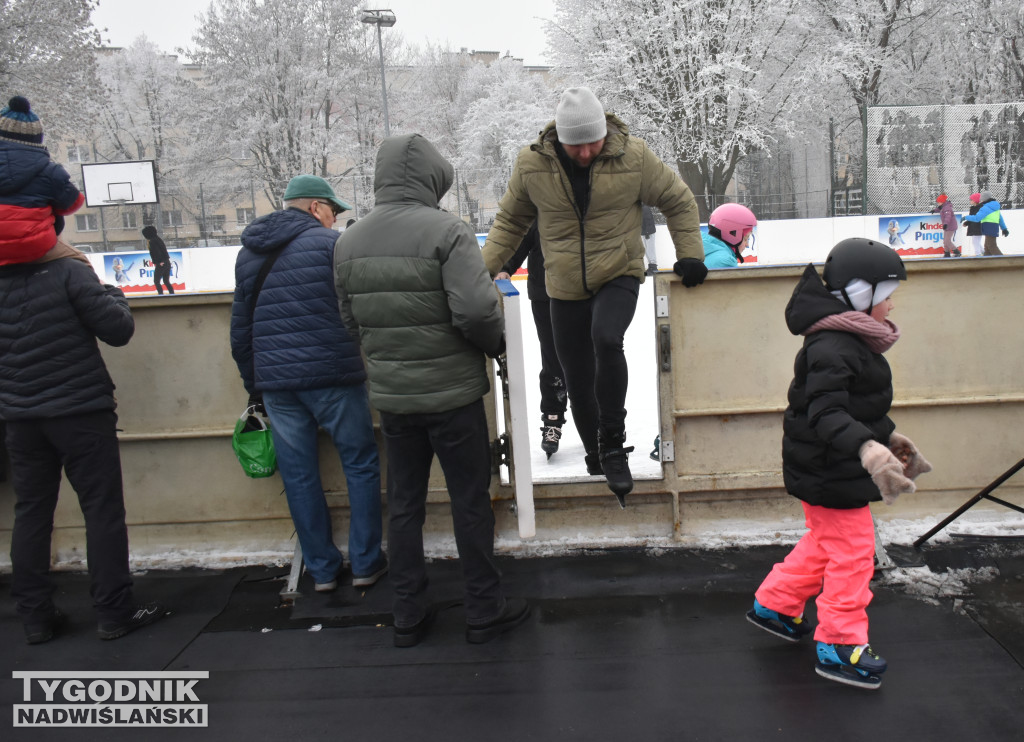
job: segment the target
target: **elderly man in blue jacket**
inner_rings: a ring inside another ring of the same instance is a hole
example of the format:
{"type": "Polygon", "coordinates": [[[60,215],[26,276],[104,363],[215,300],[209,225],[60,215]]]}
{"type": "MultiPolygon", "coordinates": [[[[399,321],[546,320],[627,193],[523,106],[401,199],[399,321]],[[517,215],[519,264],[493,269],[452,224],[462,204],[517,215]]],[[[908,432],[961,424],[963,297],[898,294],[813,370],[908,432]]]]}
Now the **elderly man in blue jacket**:
{"type": "Polygon", "coordinates": [[[264,405],[270,421],[279,470],[307,570],[313,577],[318,593],[336,590],[344,556],[334,543],[331,519],[320,477],[317,437],[319,426],[328,432],[340,456],[348,488],[350,508],[349,553],[354,588],[372,587],[387,571],[387,562],[381,548],[382,530],[380,467],[365,383],[366,376],[357,339],[342,325],[334,283],[333,252],[338,233],[332,229],[339,212],[353,208],[337,197],[325,179],[302,174],[290,180],[283,198],[285,208],[254,220],[243,232],[235,272],[236,283],[231,322],[231,349],[252,404],[264,405]]]}

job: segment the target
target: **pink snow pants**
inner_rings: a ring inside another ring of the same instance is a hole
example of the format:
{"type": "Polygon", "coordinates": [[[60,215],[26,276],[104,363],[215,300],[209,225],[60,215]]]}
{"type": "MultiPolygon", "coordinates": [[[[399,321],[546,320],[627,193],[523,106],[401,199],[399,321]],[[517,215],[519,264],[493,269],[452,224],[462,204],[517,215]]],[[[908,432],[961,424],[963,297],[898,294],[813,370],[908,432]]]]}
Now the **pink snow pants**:
{"type": "Polygon", "coordinates": [[[874,534],[872,517],[869,507],[853,509],[832,509],[803,503],[808,531],[784,560],[776,564],[756,592],[754,597],[764,606],[786,616],[800,616],[807,600],[816,594],[818,624],[814,637],[819,642],[860,645],[868,642],[868,621],[866,609],[872,598],[869,584],[874,572],[874,534]]]}

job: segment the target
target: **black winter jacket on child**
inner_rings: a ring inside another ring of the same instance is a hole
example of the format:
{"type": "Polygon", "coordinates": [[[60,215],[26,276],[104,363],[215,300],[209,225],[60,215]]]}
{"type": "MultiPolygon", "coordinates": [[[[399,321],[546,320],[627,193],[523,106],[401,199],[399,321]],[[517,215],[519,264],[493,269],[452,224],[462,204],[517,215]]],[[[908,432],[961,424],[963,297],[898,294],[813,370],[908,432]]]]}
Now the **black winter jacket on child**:
{"type": "MultiPolygon", "coordinates": [[[[981,224],[977,222],[965,222],[966,226],[966,236],[982,236],[981,224]]],[[[980,204],[976,204],[972,203],[968,212],[971,216],[976,215],[980,208],[980,204]]]]}
{"type": "MultiPolygon", "coordinates": [[[[784,484],[790,494],[810,504],[839,509],[859,508],[882,498],[879,491],[860,462],[858,451],[863,442],[874,439],[886,446],[895,425],[887,416],[893,397],[891,369],[883,355],[872,351],[860,336],[849,332],[824,330],[807,335],[795,361],[795,375],[788,392],[788,405],[784,417],[783,462],[784,484]]],[[[809,264],[794,292],[785,312],[787,324],[792,334],[799,335],[826,316],[850,311],[847,305],[828,291],[813,266],[809,264]]]]}

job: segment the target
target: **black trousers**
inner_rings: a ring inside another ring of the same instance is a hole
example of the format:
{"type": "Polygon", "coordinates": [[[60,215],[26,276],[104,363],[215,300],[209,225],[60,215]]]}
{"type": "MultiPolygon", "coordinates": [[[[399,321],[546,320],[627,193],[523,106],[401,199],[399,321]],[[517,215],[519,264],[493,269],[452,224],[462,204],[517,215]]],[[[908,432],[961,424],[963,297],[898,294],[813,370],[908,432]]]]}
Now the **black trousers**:
{"type": "Polygon", "coordinates": [[[468,624],[482,623],[497,617],[504,608],[505,602],[500,586],[500,573],[493,559],[494,519],[489,490],[491,473],[488,434],[484,407],[482,398],[466,406],[442,413],[402,414],[380,412],[381,428],[387,448],[387,496],[389,511],[388,549],[391,581],[394,589],[393,608],[395,626],[406,628],[418,623],[428,611],[427,579],[422,532],[426,514],[426,502],[431,463],[436,454],[444,474],[451,503],[455,537],[465,584],[465,615],[468,624]]]}
{"type": "Polygon", "coordinates": [[[17,605],[17,612],[24,622],[34,622],[52,615],[54,586],[49,577],[53,523],[62,469],[77,494],[86,525],[87,557],[93,603],[100,620],[121,620],[130,615],[133,604],[119,447],[116,435],[116,416],[113,410],[59,418],[7,422],[6,441],[11,461],[12,482],[16,498],[11,550],[12,568],[12,593],[17,605]]]}
{"type": "Polygon", "coordinates": [[[161,281],[166,286],[170,294],[174,294],[174,290],[170,280],[171,266],[169,262],[162,265],[154,264],[154,283],[158,294],[162,294],[163,290],[161,286],[161,281]]]}
{"type": "Polygon", "coordinates": [[[564,421],[564,414],[567,407],[567,395],[563,372],[556,352],[551,322],[550,303],[546,301],[530,301],[541,352],[541,370],[539,376],[539,381],[541,396],[540,404],[542,415],[546,425],[549,415],[557,415],[560,426],[564,421]]]}
{"type": "Polygon", "coordinates": [[[623,348],[624,335],[634,317],[640,282],[634,277],[622,276],[606,284],[591,299],[572,301],[551,299],[551,318],[556,350],[564,374],[574,422],[587,452],[598,451],[598,428],[614,435],[624,435],[626,414],[625,403],[628,381],[628,367],[623,348]]]}

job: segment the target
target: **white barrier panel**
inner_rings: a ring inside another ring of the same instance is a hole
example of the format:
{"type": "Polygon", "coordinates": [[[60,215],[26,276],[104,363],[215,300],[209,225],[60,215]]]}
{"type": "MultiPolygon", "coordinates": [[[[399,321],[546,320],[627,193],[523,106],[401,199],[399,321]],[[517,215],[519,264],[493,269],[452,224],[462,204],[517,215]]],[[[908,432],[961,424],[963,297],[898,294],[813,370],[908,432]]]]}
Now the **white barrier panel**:
{"type": "MultiPolygon", "coordinates": [[[[743,265],[776,265],[822,263],[833,246],[842,239],[857,237],[879,240],[879,220],[907,219],[909,215],[871,215],[812,219],[774,220],[759,221],[755,240],[756,262],[748,262],[743,265]]],[[[998,238],[999,249],[1006,255],[1024,254],[1024,209],[1001,210],[1011,236],[998,238]]],[[[675,261],[675,250],[666,225],[657,225],[656,246],[659,269],[670,269],[675,261]]],[[[968,242],[964,228],[958,228],[955,243],[960,246],[968,242]]],[[[937,219],[937,215],[918,215],[923,218],[937,219]]],[[[929,254],[920,257],[935,257],[929,254]]]]}
{"type": "MultiPolygon", "coordinates": [[[[510,280],[503,279],[495,282],[502,295],[506,330],[506,375],[508,395],[503,413],[508,415],[505,427],[510,442],[512,463],[511,474],[516,499],[519,533],[521,539],[535,538],[536,534],[532,468],[528,430],[527,396],[523,336],[521,317],[521,296],[510,280]]],[[[503,396],[496,393],[494,398],[499,399],[503,396]]]]}
{"type": "MultiPolygon", "coordinates": [[[[754,244],[757,259],[745,262],[746,266],[801,264],[824,261],[830,249],[839,241],[851,237],[865,237],[878,240],[880,220],[909,219],[908,215],[874,215],[813,219],[769,220],[759,221],[754,244]]],[[[182,273],[188,277],[185,293],[234,292],[234,265],[240,245],[215,247],[171,249],[173,253],[182,253],[182,273]]],[[[1007,255],[1024,254],[1024,209],[1001,211],[1011,236],[998,239],[1000,250],[1007,255]]],[[[669,271],[675,261],[675,251],[666,225],[658,225],[655,237],[659,268],[669,271]]],[[[86,255],[101,278],[108,272],[110,256],[122,253],[94,253],[86,255]]],[[[956,243],[959,247],[967,242],[964,229],[958,229],[956,243]]],[[[134,295],[156,295],[155,288],[150,291],[133,291],[134,295]]],[[[935,215],[918,215],[923,219],[936,219],[935,215]]],[[[481,246],[486,235],[477,235],[481,246]]]]}

